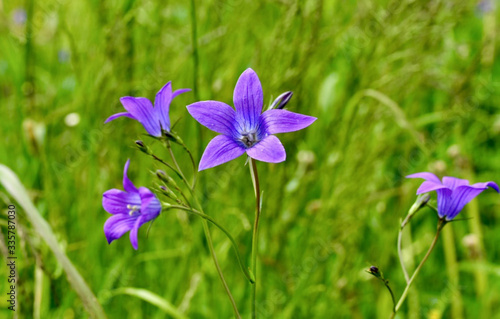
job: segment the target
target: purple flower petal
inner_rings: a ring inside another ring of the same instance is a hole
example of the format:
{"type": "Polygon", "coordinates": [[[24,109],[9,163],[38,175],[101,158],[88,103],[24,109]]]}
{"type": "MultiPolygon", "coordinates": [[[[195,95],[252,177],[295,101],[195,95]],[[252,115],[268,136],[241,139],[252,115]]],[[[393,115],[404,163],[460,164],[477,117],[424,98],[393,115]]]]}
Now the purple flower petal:
{"type": "Polygon", "coordinates": [[[285,161],[286,157],[286,153],[284,148],[280,141],[277,137],[273,135],[269,135],[259,142],[250,148],[245,151],[251,157],[257,160],[272,163],[276,163],[280,162],[285,161]]]}
{"type": "Polygon", "coordinates": [[[129,158],[126,163],[124,168],[123,179],[123,184],[124,190],[130,193],[138,193],[138,189],[137,188],[128,177],[127,174],[130,162],[129,158]]]}
{"type": "Polygon", "coordinates": [[[107,191],[103,195],[102,204],[104,209],[109,213],[114,214],[128,214],[130,209],[126,205],[135,205],[140,207],[141,203],[140,197],[138,193],[129,193],[116,189],[112,189],[107,191]]]}
{"type": "Polygon", "coordinates": [[[451,199],[447,204],[445,210],[443,213],[447,220],[451,220],[457,216],[459,212],[463,209],[465,205],[487,188],[478,188],[472,187],[468,185],[463,185],[457,187],[453,192],[451,199]]]}
{"type": "Polygon", "coordinates": [[[204,152],[200,161],[199,167],[199,171],[210,168],[225,163],[238,157],[242,155],[246,151],[243,147],[229,137],[224,135],[219,135],[212,139],[207,146],[204,152]]]}
{"type": "Polygon", "coordinates": [[[144,223],[157,217],[161,210],[161,204],[154,194],[148,188],[144,187],[140,187],[139,192],[141,200],[141,213],[145,218],[144,223]]]}
{"type": "Polygon", "coordinates": [[[499,186],[494,182],[490,181],[488,182],[480,183],[476,183],[469,186],[476,188],[483,188],[485,189],[489,187],[493,188],[493,189],[499,193],[500,193],[500,191],[499,186]]]}
{"type": "Polygon", "coordinates": [[[459,178],[444,176],[441,182],[449,188],[453,190],[460,186],[467,185],[469,185],[469,181],[464,179],[459,179],[459,178]]]}
{"type": "Polygon", "coordinates": [[[184,89],[179,89],[173,92],[172,96],[172,100],[179,95],[183,93],[191,91],[191,89],[186,88],[184,89]]]}
{"type": "Polygon", "coordinates": [[[279,109],[273,109],[265,112],[261,115],[260,120],[263,126],[265,127],[268,134],[273,134],[291,132],[300,130],[312,124],[317,118],[296,113],[287,110],[279,109]]]}
{"type": "Polygon", "coordinates": [[[444,185],[435,183],[430,181],[424,181],[418,189],[416,194],[419,195],[423,193],[426,193],[431,191],[435,191],[441,189],[446,193],[451,194],[451,190],[444,185]]]}
{"type": "Polygon", "coordinates": [[[497,184],[493,182],[477,183],[470,186],[468,180],[445,176],[441,182],[435,175],[431,173],[424,172],[410,175],[406,178],[421,178],[426,179],[418,189],[417,194],[433,191],[437,191],[438,211],[439,218],[445,218],[449,221],[456,217],[468,202],[469,202],[483,191],[490,187],[491,187],[500,193],[500,190],[497,184]]]}
{"type": "Polygon", "coordinates": [[[236,109],[238,122],[245,125],[246,129],[251,129],[257,127],[259,117],[262,112],[263,100],[263,93],[260,81],[257,75],[253,70],[249,68],[242,73],[238,80],[233,93],[233,101],[236,109]]]}
{"type": "Polygon", "coordinates": [[[125,233],[133,228],[136,222],[137,217],[131,216],[127,214],[118,214],[112,216],[108,218],[104,225],[104,232],[108,242],[108,244],[124,235],[125,233]]]}
{"type": "Polygon", "coordinates": [[[438,209],[438,216],[441,218],[445,217],[448,208],[447,208],[450,201],[451,201],[452,193],[453,192],[448,189],[440,189],[436,190],[437,195],[438,209]]]}
{"type": "Polygon", "coordinates": [[[420,172],[422,173],[417,173],[406,176],[406,178],[420,178],[433,182],[437,184],[442,184],[440,180],[435,174],[427,172],[420,172]]]}
{"type": "Polygon", "coordinates": [[[187,106],[188,111],[191,115],[194,118],[201,124],[213,131],[230,136],[234,134],[235,130],[234,126],[235,120],[235,110],[228,105],[224,103],[216,101],[202,101],[191,104],[187,106]]]}
{"type": "Polygon", "coordinates": [[[148,99],[141,97],[122,97],[120,100],[125,109],[138,121],[142,124],[148,133],[153,136],[161,137],[161,131],[160,122],[151,103],[148,99]]]}
{"type": "Polygon", "coordinates": [[[169,107],[173,98],[172,95],[172,90],[171,83],[170,80],[167,84],[162,87],[156,95],[154,103],[154,107],[162,128],[167,131],[171,131],[170,130],[169,107]]]}
{"type": "Polygon", "coordinates": [[[130,113],[126,112],[121,112],[123,113],[119,113],[112,115],[105,120],[105,124],[117,118],[122,117],[127,117],[136,120],[130,113]]]}
{"type": "Polygon", "coordinates": [[[135,221],[129,235],[130,241],[134,249],[137,250],[138,248],[138,231],[141,226],[145,223],[144,218],[144,216],[139,216],[135,221]]]}

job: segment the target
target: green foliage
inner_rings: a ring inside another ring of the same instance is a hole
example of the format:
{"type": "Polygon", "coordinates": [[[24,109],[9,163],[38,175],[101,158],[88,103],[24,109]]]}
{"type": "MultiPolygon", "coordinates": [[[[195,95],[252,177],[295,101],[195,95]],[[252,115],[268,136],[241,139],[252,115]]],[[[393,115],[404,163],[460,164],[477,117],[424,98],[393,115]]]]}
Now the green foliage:
{"type": "MultiPolygon", "coordinates": [[[[284,91],[295,92],[286,108],[320,118],[308,129],[280,136],[288,155],[285,164],[257,163],[264,192],[260,228],[258,308],[259,318],[388,318],[393,304],[385,286],[364,271],[371,265],[380,267],[398,299],[405,285],[395,249],[399,223],[413,203],[419,182],[403,178],[412,172],[427,171],[479,181],[500,181],[500,98],[498,50],[498,11],[480,12],[475,1],[425,1],[219,0],[195,1],[199,64],[195,71],[193,59],[191,8],[190,1],[115,1],[17,0],[0,2],[0,109],[2,113],[0,161],[17,173],[41,216],[50,224],[58,243],[90,287],[109,318],[163,318],[173,315],[195,318],[230,318],[233,313],[208,253],[200,218],[181,212],[167,212],[155,221],[148,234],[145,227],[139,231],[139,251],[134,251],[126,238],[107,244],[102,227],[108,215],[100,206],[103,191],[121,187],[122,166],[131,157],[129,176],[137,185],[154,187],[152,171],[163,167],[136,149],[134,141],[140,139],[166,159],[166,150],[145,135],[141,125],[124,117],[104,126],[105,118],[122,110],[119,97],[129,95],[153,98],[159,88],[171,79],[174,89],[198,86],[198,98],[231,102],[234,85],[242,71],[251,66],[260,76],[267,104],[284,91]],[[15,23],[15,11],[22,8],[28,12],[26,22],[15,23]]],[[[500,231],[498,194],[488,191],[468,205],[462,215],[471,219],[450,224],[418,277],[399,318],[470,318],[479,313],[489,319],[500,313],[500,231]]],[[[62,266],[41,239],[25,210],[18,209],[17,221],[25,231],[18,235],[19,276],[24,282],[18,293],[20,317],[63,318],[88,317],[83,302],[62,273],[62,266]]],[[[240,244],[240,250],[249,265],[254,199],[250,175],[243,158],[200,173],[198,192],[206,212],[226,227],[240,244]]],[[[211,226],[217,255],[242,315],[250,317],[250,287],[240,270],[228,238],[211,226]]],[[[171,118],[177,132],[198,159],[213,133],[199,126],[187,113],[184,106],[195,101],[194,93],[181,94],[171,106],[171,118]]],[[[437,219],[431,210],[424,210],[412,219],[411,232],[403,238],[409,271],[421,259],[433,237],[437,219]]],[[[184,172],[191,172],[191,163],[180,147],[173,146],[184,172]]],[[[0,314],[11,316],[2,297],[0,314]]],[[[4,235],[6,215],[1,213],[0,223],[4,235]]],[[[1,189],[3,201],[12,202],[7,192],[1,189]]],[[[4,296],[7,285],[2,278],[0,292],[4,296]]]]}

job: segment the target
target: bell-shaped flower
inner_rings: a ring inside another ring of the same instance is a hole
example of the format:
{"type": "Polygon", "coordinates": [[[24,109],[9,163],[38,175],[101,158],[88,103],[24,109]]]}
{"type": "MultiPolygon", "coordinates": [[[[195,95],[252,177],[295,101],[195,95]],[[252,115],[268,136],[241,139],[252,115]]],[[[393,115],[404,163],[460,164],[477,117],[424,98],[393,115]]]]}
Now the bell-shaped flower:
{"type": "Polygon", "coordinates": [[[437,192],[438,212],[439,217],[449,221],[455,218],[465,206],[468,203],[483,191],[490,187],[499,192],[500,192],[498,185],[494,182],[477,183],[470,185],[468,180],[445,176],[441,180],[434,174],[427,172],[422,172],[406,176],[408,178],[421,178],[425,180],[417,190],[417,195],[433,191],[437,192]]]}
{"type": "Polygon", "coordinates": [[[109,243],[123,236],[126,232],[130,231],[130,240],[134,249],[138,250],[138,229],[144,224],[154,219],[158,216],[162,209],[161,204],[155,195],[147,187],[141,187],[137,188],[127,177],[127,173],[130,161],[127,160],[124,170],[123,183],[124,191],[117,189],[113,189],[106,191],[103,195],[102,205],[106,211],[113,215],[104,223],[104,232],[108,242],[109,243]]]}
{"type": "Polygon", "coordinates": [[[162,136],[162,131],[170,132],[170,124],[169,111],[170,105],[173,99],[180,94],[191,90],[189,89],[180,89],[172,92],[171,82],[168,82],[156,95],[154,103],[154,107],[149,99],[142,97],[132,97],[128,96],[120,98],[120,101],[127,112],[118,113],[111,116],[104,122],[107,123],[119,117],[129,117],[141,123],[149,134],[156,137],[162,136]]]}

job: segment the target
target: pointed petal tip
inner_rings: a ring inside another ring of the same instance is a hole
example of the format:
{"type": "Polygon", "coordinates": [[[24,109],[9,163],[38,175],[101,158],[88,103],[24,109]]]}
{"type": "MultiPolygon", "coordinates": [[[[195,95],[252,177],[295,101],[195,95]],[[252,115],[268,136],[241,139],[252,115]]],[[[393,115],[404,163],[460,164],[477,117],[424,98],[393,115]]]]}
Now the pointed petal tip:
{"type": "Polygon", "coordinates": [[[125,191],[131,193],[137,193],[138,191],[137,187],[134,184],[128,177],[128,171],[130,163],[130,159],[127,159],[127,161],[124,168],[123,175],[123,186],[125,191]]]}
{"type": "Polygon", "coordinates": [[[143,217],[141,216],[136,220],[134,225],[129,234],[129,238],[133,248],[136,250],[138,249],[138,231],[140,227],[143,223],[143,217]]]}
{"type": "Polygon", "coordinates": [[[309,126],[317,120],[317,118],[311,116],[293,112],[283,109],[273,109],[265,111],[260,117],[260,121],[265,128],[267,133],[271,134],[275,134],[292,132],[301,130],[309,126]]]}
{"type": "Polygon", "coordinates": [[[108,243],[109,246],[116,238],[107,237],[109,236],[105,233],[105,236],[108,243]]]}
{"type": "Polygon", "coordinates": [[[127,160],[124,167],[124,175],[127,175],[128,170],[130,163],[130,159],[127,159],[127,160]]]}
{"type": "Polygon", "coordinates": [[[491,182],[487,182],[487,186],[491,187],[492,188],[498,193],[500,193],[500,189],[497,183],[490,181],[491,182]]]}
{"type": "Polygon", "coordinates": [[[420,173],[416,173],[405,176],[407,178],[421,178],[435,183],[442,184],[440,179],[434,174],[429,172],[418,172],[420,173]]]}
{"type": "Polygon", "coordinates": [[[122,113],[117,113],[110,116],[104,121],[104,125],[105,124],[116,119],[120,117],[127,117],[136,120],[130,113],[126,112],[120,112],[122,113]]]}

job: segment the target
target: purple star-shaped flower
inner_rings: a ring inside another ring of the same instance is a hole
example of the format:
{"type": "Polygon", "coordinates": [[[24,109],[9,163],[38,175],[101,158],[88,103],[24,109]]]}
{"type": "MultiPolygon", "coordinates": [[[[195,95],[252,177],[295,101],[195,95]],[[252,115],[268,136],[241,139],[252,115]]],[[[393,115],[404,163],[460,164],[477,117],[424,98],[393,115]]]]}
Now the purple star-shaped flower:
{"type": "Polygon", "coordinates": [[[500,190],[497,184],[493,182],[477,183],[470,186],[468,180],[445,176],[441,182],[435,174],[425,172],[405,176],[408,178],[421,178],[426,180],[421,185],[417,191],[417,195],[433,191],[437,191],[438,211],[439,218],[444,218],[448,221],[452,220],[458,215],[465,205],[473,199],[483,191],[490,187],[500,193],[500,190]]]}
{"type": "Polygon", "coordinates": [[[272,134],[296,131],[305,128],[314,122],[317,118],[279,109],[271,109],[262,113],[263,103],[263,93],[260,81],[256,73],[249,68],[240,75],[234,90],[233,100],[236,110],[223,102],[215,101],[205,101],[197,102],[187,106],[188,111],[198,122],[211,130],[221,134],[212,139],[205,150],[199,165],[199,171],[222,164],[238,157],[245,153],[256,160],[273,163],[283,162],[286,158],[285,149],[278,138],[272,134]]]}
{"type": "Polygon", "coordinates": [[[137,188],[127,177],[127,173],[130,160],[127,160],[124,170],[123,185],[125,191],[114,189],[106,191],[103,195],[102,205],[107,212],[113,215],[104,223],[104,232],[108,242],[109,243],[121,237],[128,231],[130,231],[130,240],[134,249],[138,250],[138,241],[137,237],[139,228],[144,224],[156,218],[159,214],[162,208],[160,202],[156,197],[148,188],[144,187],[137,188]]]}
{"type": "Polygon", "coordinates": [[[160,137],[162,134],[162,130],[169,132],[170,128],[169,110],[170,104],[175,97],[185,92],[190,91],[190,89],[180,89],[172,92],[171,82],[168,82],[156,95],[154,103],[154,107],[149,99],[142,97],[132,97],[128,96],[120,98],[120,101],[127,112],[118,113],[111,116],[104,122],[107,123],[119,117],[125,116],[134,119],[141,123],[149,134],[153,136],[160,137]]]}

